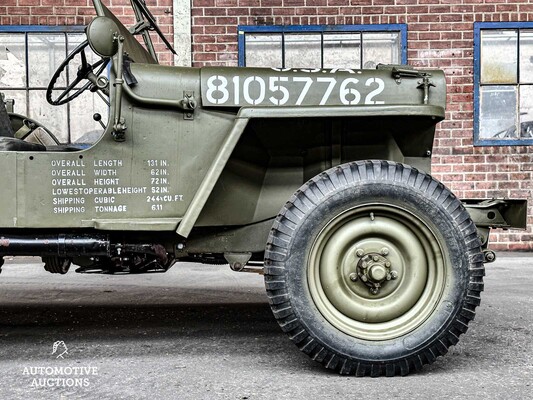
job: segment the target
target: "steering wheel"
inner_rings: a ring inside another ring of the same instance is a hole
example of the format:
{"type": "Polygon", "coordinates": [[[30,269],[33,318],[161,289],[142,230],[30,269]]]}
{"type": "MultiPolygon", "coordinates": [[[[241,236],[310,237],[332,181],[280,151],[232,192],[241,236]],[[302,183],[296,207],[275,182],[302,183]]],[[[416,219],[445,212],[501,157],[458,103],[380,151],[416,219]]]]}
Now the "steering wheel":
{"type": "Polygon", "coordinates": [[[49,104],[59,106],[57,105],[62,105],[74,99],[96,82],[97,78],[104,70],[109,62],[109,58],[103,58],[92,65],[87,62],[87,58],[85,53],[85,49],[90,43],[86,40],[73,50],[61,64],[55,72],[51,79],[46,92],[46,98],[49,104]],[[58,79],[69,64],[79,53],[81,61],[81,63],[74,79],[67,88],[63,90],[59,96],[54,101],[52,98],[52,94],[55,89],[55,86],[58,79]],[[75,90],[75,87],[84,79],[90,80],[80,88],[75,90]],[[70,94],[73,90],[75,91],[70,94]]]}

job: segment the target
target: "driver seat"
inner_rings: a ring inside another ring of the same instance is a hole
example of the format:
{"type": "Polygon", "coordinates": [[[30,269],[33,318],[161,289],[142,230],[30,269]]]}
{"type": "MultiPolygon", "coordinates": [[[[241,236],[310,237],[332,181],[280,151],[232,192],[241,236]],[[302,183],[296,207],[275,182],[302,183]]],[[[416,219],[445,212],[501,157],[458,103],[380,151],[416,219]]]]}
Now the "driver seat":
{"type": "Polygon", "coordinates": [[[14,137],[14,133],[13,128],[11,124],[11,121],[7,112],[3,97],[4,96],[0,95],[0,137],[14,137]]]}
{"type": "Polygon", "coordinates": [[[14,137],[14,131],[2,97],[0,97],[0,151],[46,151],[46,147],[40,144],[27,142],[14,137]]]}
{"type": "Polygon", "coordinates": [[[7,112],[3,97],[4,96],[0,96],[0,151],[46,151],[46,147],[42,144],[38,143],[34,140],[30,141],[26,141],[16,138],[11,121],[7,112]]]}

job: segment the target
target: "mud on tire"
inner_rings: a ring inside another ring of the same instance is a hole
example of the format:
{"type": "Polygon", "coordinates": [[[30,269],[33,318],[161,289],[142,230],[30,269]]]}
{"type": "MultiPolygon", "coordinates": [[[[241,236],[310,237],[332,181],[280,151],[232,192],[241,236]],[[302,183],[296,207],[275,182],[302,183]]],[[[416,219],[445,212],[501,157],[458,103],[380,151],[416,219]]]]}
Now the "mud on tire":
{"type": "Polygon", "coordinates": [[[343,374],[382,376],[405,375],[435,361],[457,342],[475,316],[475,308],[479,305],[484,273],[483,258],[475,225],[460,201],[443,185],[429,175],[406,165],[385,161],[361,161],[338,166],[320,174],[303,185],[285,205],[276,219],[269,236],[265,254],[265,283],[271,308],[281,328],[302,351],[328,368],[343,374]]]}

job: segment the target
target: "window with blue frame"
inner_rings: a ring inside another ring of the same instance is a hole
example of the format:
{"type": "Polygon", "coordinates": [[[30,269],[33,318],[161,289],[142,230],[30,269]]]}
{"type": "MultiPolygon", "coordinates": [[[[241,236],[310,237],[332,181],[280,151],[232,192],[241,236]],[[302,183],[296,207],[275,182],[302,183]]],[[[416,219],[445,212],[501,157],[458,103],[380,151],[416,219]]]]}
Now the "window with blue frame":
{"type": "Polygon", "coordinates": [[[518,145],[533,144],[533,23],[525,23],[476,23],[474,27],[474,49],[475,53],[474,78],[474,145],[518,145]]]}
{"type": "Polygon", "coordinates": [[[321,25],[299,26],[239,26],[239,66],[256,67],[301,68],[348,68],[352,69],[373,68],[378,64],[405,64],[407,60],[407,24],[388,24],[386,25],[321,25]]]}
{"type": "MultiPolygon", "coordinates": [[[[14,111],[39,121],[54,133],[60,141],[67,143],[84,140],[87,135],[95,136],[102,128],[93,120],[92,115],[97,112],[101,114],[104,121],[108,112],[108,107],[102,99],[88,91],[66,105],[60,106],[51,106],[46,100],[46,90],[51,77],[61,63],[72,50],[85,40],[84,26],[0,26],[0,90],[7,99],[15,99],[14,111]]],[[[57,83],[57,89],[65,89],[76,74],[77,66],[73,61],[57,83]]],[[[86,48],[89,63],[98,59],[86,48]]],[[[86,82],[81,81],[80,87],[86,82]]]]}

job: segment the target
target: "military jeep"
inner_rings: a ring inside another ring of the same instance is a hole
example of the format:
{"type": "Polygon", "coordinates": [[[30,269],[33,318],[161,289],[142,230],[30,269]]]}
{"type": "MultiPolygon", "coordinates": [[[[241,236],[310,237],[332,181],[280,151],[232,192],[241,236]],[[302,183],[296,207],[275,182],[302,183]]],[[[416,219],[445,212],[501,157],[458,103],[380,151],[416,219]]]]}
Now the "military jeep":
{"type": "Polygon", "coordinates": [[[3,171],[0,219],[0,260],[7,256],[40,256],[48,272],[65,274],[74,263],[77,273],[131,273],[164,272],[179,261],[229,265],[235,271],[263,273],[270,306],[281,328],[304,353],[338,373],[372,376],[406,374],[432,362],[456,344],[475,314],[483,287],[484,265],[496,257],[488,248],[489,228],[525,228],[526,202],[519,200],[484,199],[461,201],[430,174],[435,126],[445,117],[446,85],[442,70],[421,70],[399,65],[379,65],[375,70],[343,69],[190,68],[159,65],[150,34],[157,33],[171,49],[143,0],[130,0],[138,23],[127,29],[101,0],[92,0],[97,15],[86,28],[87,39],[69,55],[51,78],[47,93],[48,103],[61,106],[86,92],[99,92],[109,103],[109,117],[101,136],[89,146],[61,142],[40,122],[17,113],[12,101],[0,102],[0,167],[3,171]],[[78,66],[74,81],[65,88],[57,83],[75,62],[78,66]],[[89,50],[100,56],[97,63],[88,63],[89,50]]]}

